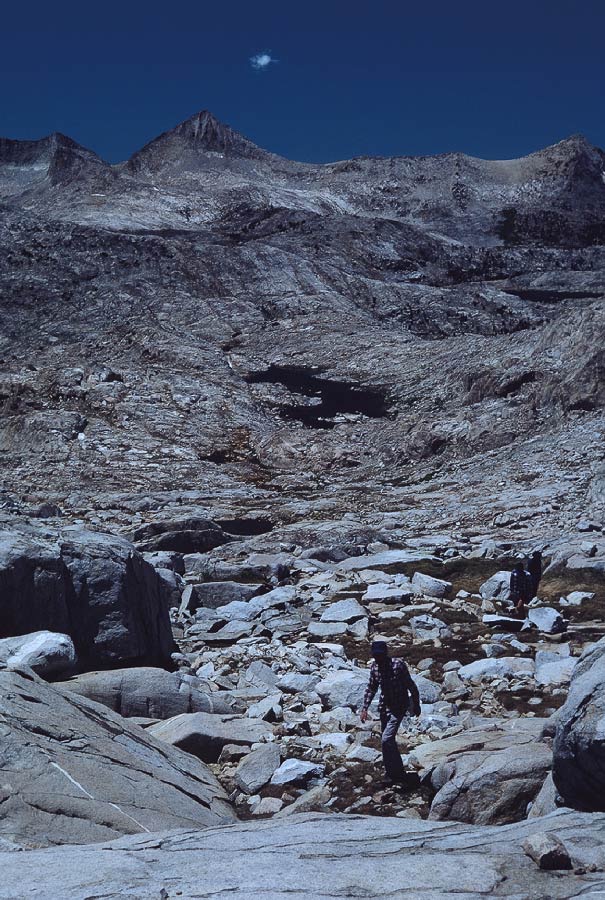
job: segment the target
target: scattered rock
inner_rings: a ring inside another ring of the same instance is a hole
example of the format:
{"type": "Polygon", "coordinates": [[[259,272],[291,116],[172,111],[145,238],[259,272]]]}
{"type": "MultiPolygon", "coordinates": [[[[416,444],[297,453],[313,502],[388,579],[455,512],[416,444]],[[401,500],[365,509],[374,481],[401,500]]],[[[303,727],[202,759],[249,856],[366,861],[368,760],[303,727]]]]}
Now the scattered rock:
{"type": "Polygon", "coordinates": [[[276,785],[288,785],[303,784],[307,782],[312,778],[322,776],[324,769],[323,765],[293,758],[285,760],[274,773],[271,778],[271,784],[276,785]]]}
{"type": "Polygon", "coordinates": [[[555,833],[538,832],[531,835],[523,842],[523,849],[526,855],[536,862],[539,868],[546,871],[561,870],[567,870],[572,868],[572,863],[568,851],[563,843],[555,833]]]}
{"type": "Polygon", "coordinates": [[[562,617],[558,611],[548,607],[537,607],[528,611],[527,622],[537,628],[543,633],[550,634],[562,633],[566,630],[566,626],[562,617]]]}
{"type": "Polygon", "coordinates": [[[452,583],[417,572],[413,575],[412,584],[418,593],[426,596],[440,598],[445,598],[450,595],[452,588],[452,583]]]}
{"type": "Polygon", "coordinates": [[[235,772],[235,781],[240,789],[249,794],[254,794],[270,781],[273,775],[280,765],[280,753],[278,745],[274,743],[268,743],[254,750],[242,759],[235,772]]]}

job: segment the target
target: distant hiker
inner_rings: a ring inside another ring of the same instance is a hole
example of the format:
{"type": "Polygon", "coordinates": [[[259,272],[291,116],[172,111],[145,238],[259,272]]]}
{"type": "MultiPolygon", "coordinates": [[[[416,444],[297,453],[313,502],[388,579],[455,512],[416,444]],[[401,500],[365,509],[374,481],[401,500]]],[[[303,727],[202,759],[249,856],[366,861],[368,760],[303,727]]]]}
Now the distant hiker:
{"type": "Polygon", "coordinates": [[[540,551],[535,551],[529,560],[528,565],[528,571],[532,580],[532,600],[537,594],[542,575],[542,555],[540,551]]]}
{"type": "Polygon", "coordinates": [[[379,687],[381,691],[378,707],[382,732],[382,749],[384,765],[387,778],[393,782],[402,782],[405,778],[405,770],[396,742],[396,735],[404,715],[409,712],[416,716],[420,714],[420,700],[418,690],[403,659],[397,658],[393,659],[389,656],[386,642],[378,640],[371,644],[371,653],[373,660],[370,670],[369,682],[364,697],[360,717],[362,722],[367,721],[368,709],[379,687]]]}
{"type": "Polygon", "coordinates": [[[532,589],[532,576],[525,570],[523,562],[518,562],[510,576],[510,598],[514,605],[515,609],[518,613],[522,614],[524,606],[533,598],[532,589]]]}

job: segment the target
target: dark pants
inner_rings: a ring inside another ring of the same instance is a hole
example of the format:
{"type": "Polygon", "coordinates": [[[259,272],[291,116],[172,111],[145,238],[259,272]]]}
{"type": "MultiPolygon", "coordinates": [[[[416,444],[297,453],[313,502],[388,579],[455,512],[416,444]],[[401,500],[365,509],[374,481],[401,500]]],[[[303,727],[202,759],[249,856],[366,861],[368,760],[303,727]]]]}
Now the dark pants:
{"type": "Polygon", "coordinates": [[[382,748],[383,758],[385,770],[387,777],[394,781],[401,781],[405,776],[405,771],[401,757],[396,742],[396,736],[404,714],[395,714],[389,711],[381,712],[382,748]]]}

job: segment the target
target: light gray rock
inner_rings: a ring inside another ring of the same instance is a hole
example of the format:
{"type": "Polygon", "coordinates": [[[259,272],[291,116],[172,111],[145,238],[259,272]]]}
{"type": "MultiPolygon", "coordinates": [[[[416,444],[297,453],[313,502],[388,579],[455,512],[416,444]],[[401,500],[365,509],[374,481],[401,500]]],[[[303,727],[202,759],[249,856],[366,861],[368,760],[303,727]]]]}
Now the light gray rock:
{"type": "Polygon", "coordinates": [[[280,798],[270,797],[262,797],[260,801],[251,812],[255,816],[267,816],[277,814],[283,807],[283,802],[280,798]]]}
{"type": "Polygon", "coordinates": [[[370,747],[359,744],[354,744],[345,754],[347,759],[353,762],[362,762],[374,764],[380,760],[381,756],[380,752],[370,747]]]}
{"type": "Polygon", "coordinates": [[[510,596],[510,590],[509,588],[511,573],[507,571],[500,571],[492,576],[480,586],[479,591],[482,598],[487,600],[496,599],[503,601],[507,601],[510,596]]]}
{"type": "Polygon", "coordinates": [[[280,765],[281,761],[279,747],[276,743],[268,743],[253,750],[239,762],[233,778],[240,789],[249,794],[254,794],[270,781],[273,775],[280,765]]]}
{"type": "Polygon", "coordinates": [[[577,659],[572,657],[568,657],[546,662],[544,662],[537,666],[535,678],[538,685],[559,685],[569,683],[577,663],[577,659]]]}
{"type": "Polygon", "coordinates": [[[388,583],[384,584],[380,583],[370,584],[363,596],[364,602],[377,602],[399,604],[404,604],[410,601],[414,593],[411,581],[406,584],[392,584],[388,583]]]}
{"type": "Polygon", "coordinates": [[[557,610],[547,607],[537,607],[528,611],[526,622],[535,627],[543,633],[551,634],[560,633],[566,630],[566,626],[564,620],[557,610]]]}
{"type": "Polygon", "coordinates": [[[215,631],[198,634],[198,639],[210,645],[225,645],[234,643],[242,638],[249,637],[252,633],[255,627],[255,623],[250,621],[238,620],[234,620],[228,622],[222,627],[215,631]]]}
{"type": "Polygon", "coordinates": [[[367,617],[367,612],[361,604],[356,600],[352,598],[347,598],[332,603],[327,609],[323,611],[320,617],[320,622],[340,622],[351,623],[363,617],[367,617]]]}
{"type": "Polygon", "coordinates": [[[332,709],[339,707],[349,707],[355,709],[360,708],[369,677],[368,673],[361,671],[343,670],[329,674],[317,684],[315,690],[320,697],[325,707],[332,709]]]}
{"type": "Polygon", "coordinates": [[[247,715],[251,718],[257,718],[269,722],[277,722],[283,719],[282,694],[273,694],[253,704],[248,708],[247,715]]]}
{"type": "Polygon", "coordinates": [[[575,591],[560,599],[561,606],[580,606],[584,603],[593,599],[595,595],[594,592],[579,591],[575,591]]]}
{"type": "Polygon", "coordinates": [[[572,677],[567,700],[556,716],[556,731],[553,749],[553,777],[555,785],[566,805],[585,810],[604,810],[605,804],[605,637],[586,650],[579,659],[572,677]]]}
{"type": "Polygon", "coordinates": [[[458,671],[459,677],[465,681],[479,681],[497,678],[510,678],[521,675],[533,676],[535,669],[535,663],[531,658],[509,657],[501,657],[479,660],[461,667],[458,671]]]}
{"type": "Polygon", "coordinates": [[[369,632],[369,618],[362,618],[348,625],[346,633],[355,639],[360,641],[367,640],[369,632]]]}
{"type": "Polygon", "coordinates": [[[208,763],[216,763],[223,747],[228,744],[241,745],[252,745],[272,735],[272,728],[267,722],[243,716],[213,714],[201,712],[197,713],[182,714],[152,726],[147,730],[157,739],[182,749],[208,763]]]}
{"type": "Polygon", "coordinates": [[[442,620],[430,615],[422,615],[411,618],[409,622],[414,636],[418,640],[425,640],[446,639],[452,635],[451,629],[442,620]]]}
{"type": "Polygon", "coordinates": [[[4,900],[76,900],[101,894],[140,900],[158,900],[162,889],[188,898],[200,893],[200,872],[206,894],[244,900],[256,895],[274,899],[302,895],[311,900],[330,900],[355,895],[373,899],[388,895],[394,900],[418,897],[446,900],[452,896],[452,884],[460,900],[483,900],[487,897],[520,898],[540,897],[558,900],[600,895],[603,889],[602,872],[585,872],[590,863],[602,869],[605,861],[602,837],[605,817],[562,810],[555,815],[505,826],[485,827],[402,818],[303,813],[201,831],[193,830],[129,837],[108,844],[4,854],[0,896],[4,900]],[[557,833],[578,868],[565,874],[540,870],[522,851],[522,842],[537,831],[557,833]]]}
{"type": "Polygon", "coordinates": [[[322,749],[332,750],[343,755],[353,740],[352,734],[345,732],[333,732],[331,733],[320,733],[315,739],[322,749]]]}
{"type": "Polygon", "coordinates": [[[319,716],[320,729],[327,732],[338,731],[343,731],[356,726],[359,722],[358,714],[349,707],[337,707],[321,712],[319,716]]]}
{"type": "Polygon", "coordinates": [[[281,677],[277,683],[278,689],[285,692],[294,694],[307,692],[313,690],[320,680],[319,676],[313,675],[306,675],[294,672],[291,672],[281,677]]]}
{"type": "Polygon", "coordinates": [[[550,871],[555,870],[567,870],[572,868],[572,864],[568,850],[558,836],[552,832],[539,832],[530,835],[523,843],[523,850],[538,866],[542,870],[550,871]]]}
{"type": "Polygon", "coordinates": [[[192,757],[153,738],[149,732],[131,724],[108,709],[85,698],[62,691],[42,681],[29,670],[18,671],[0,670],[0,760],[3,801],[0,805],[0,834],[18,846],[31,847],[65,843],[90,843],[118,836],[175,828],[213,826],[235,820],[226,795],[206,766],[192,757]]]}
{"type": "Polygon", "coordinates": [[[203,581],[234,581],[240,583],[269,583],[273,577],[281,581],[288,577],[292,560],[290,555],[283,553],[252,553],[244,558],[224,558],[225,548],[220,548],[216,552],[188,554],[184,556],[185,569],[188,574],[198,575],[203,581]]]}
{"type": "Polygon", "coordinates": [[[452,583],[417,572],[413,576],[412,581],[412,585],[416,592],[426,596],[438,598],[446,598],[451,594],[452,588],[452,583]]]}
{"type": "Polygon", "coordinates": [[[391,566],[399,566],[405,564],[424,561],[437,562],[441,562],[438,558],[421,552],[402,550],[387,550],[372,555],[353,557],[348,558],[336,565],[336,569],[343,572],[367,569],[385,569],[391,566]]]}
{"type": "Polygon", "coordinates": [[[331,798],[331,794],[329,788],[325,785],[316,785],[303,793],[292,803],[280,810],[276,817],[281,818],[289,817],[298,813],[306,813],[314,811],[320,811],[324,809],[331,798]]]}
{"type": "Polygon", "coordinates": [[[410,763],[420,769],[421,779],[429,780],[436,793],[431,808],[431,818],[452,819],[480,824],[493,824],[514,821],[525,817],[527,806],[540,791],[551,763],[551,749],[542,739],[545,720],[536,718],[484,720],[485,724],[442,739],[417,746],[410,753],[410,763]]]}
{"type": "Polygon", "coordinates": [[[273,669],[261,660],[254,660],[248,667],[244,674],[244,682],[250,684],[255,685],[264,689],[275,689],[280,677],[273,669]]]}
{"type": "Polygon", "coordinates": [[[430,815],[431,819],[462,821],[477,824],[504,824],[525,818],[528,805],[538,794],[552,763],[552,750],[546,744],[534,742],[487,753],[473,752],[450,759],[442,768],[433,772],[432,778],[434,786],[445,780],[432,801],[430,815]]]}
{"type": "Polygon", "coordinates": [[[522,755],[524,745],[540,741],[546,724],[549,720],[533,717],[517,719],[482,719],[480,724],[462,731],[452,736],[435,741],[431,741],[417,745],[410,753],[410,762],[421,770],[421,777],[428,777],[436,767],[449,760],[465,754],[483,752],[487,754],[511,747],[517,747],[522,755]]]}
{"type": "Polygon", "coordinates": [[[234,697],[227,698],[227,692],[215,691],[202,691],[176,673],[171,673],[159,668],[142,667],[81,674],[61,684],[61,688],[88,698],[102,704],[125,717],[148,717],[158,719],[166,719],[182,713],[202,712],[215,713],[230,713],[236,711],[234,697]]]}
{"type": "Polygon", "coordinates": [[[311,778],[322,776],[324,769],[323,765],[293,758],[285,760],[273,774],[271,778],[271,784],[276,785],[285,785],[306,784],[311,778]]]}
{"type": "Polygon", "coordinates": [[[559,805],[558,801],[559,797],[553,781],[552,774],[549,772],[528,813],[528,818],[538,818],[549,814],[555,811],[559,805]]]}
{"type": "Polygon", "coordinates": [[[421,675],[416,675],[412,677],[418,689],[420,695],[420,699],[422,703],[432,704],[437,702],[441,696],[442,690],[440,686],[425,677],[421,675]]]}
{"type": "Polygon", "coordinates": [[[309,635],[316,637],[334,637],[345,634],[347,630],[346,624],[342,622],[331,622],[311,621],[307,628],[309,635]]]}
{"type": "Polygon", "coordinates": [[[76,665],[76,654],[73,642],[69,635],[46,631],[40,631],[32,633],[0,640],[0,662],[10,668],[28,667],[42,677],[47,678],[57,675],[69,673],[76,665]]]}

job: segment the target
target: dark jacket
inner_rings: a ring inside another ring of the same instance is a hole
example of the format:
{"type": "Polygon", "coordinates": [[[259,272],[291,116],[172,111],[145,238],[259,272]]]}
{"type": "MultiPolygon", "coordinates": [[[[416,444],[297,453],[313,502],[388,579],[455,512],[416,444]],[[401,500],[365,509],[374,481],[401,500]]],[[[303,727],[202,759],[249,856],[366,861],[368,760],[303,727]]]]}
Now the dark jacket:
{"type": "Polygon", "coordinates": [[[387,710],[395,715],[404,715],[407,711],[415,715],[420,715],[420,699],[418,689],[412,678],[404,661],[398,658],[394,659],[389,658],[386,665],[382,670],[375,661],[371,665],[369,682],[364,696],[363,705],[364,710],[368,708],[379,686],[381,690],[378,708],[381,714],[387,710]]]}
{"type": "Polygon", "coordinates": [[[528,572],[515,569],[511,574],[510,581],[510,597],[515,604],[521,600],[528,602],[533,598],[533,583],[531,575],[528,572]]]}
{"type": "Polygon", "coordinates": [[[532,556],[528,563],[528,569],[529,573],[532,577],[534,583],[538,584],[541,578],[542,574],[542,561],[540,557],[534,557],[532,556]]]}

